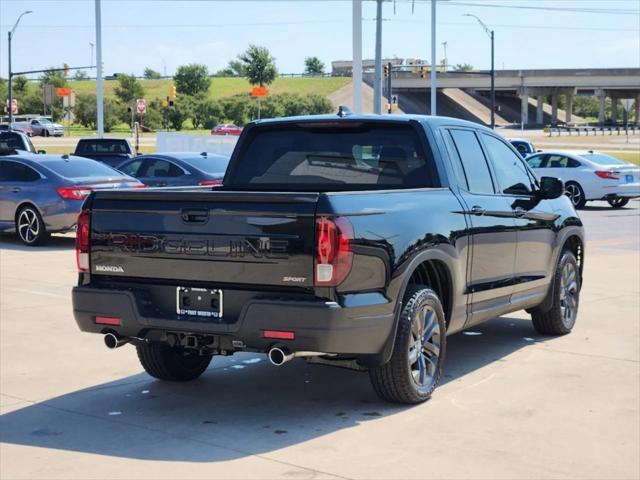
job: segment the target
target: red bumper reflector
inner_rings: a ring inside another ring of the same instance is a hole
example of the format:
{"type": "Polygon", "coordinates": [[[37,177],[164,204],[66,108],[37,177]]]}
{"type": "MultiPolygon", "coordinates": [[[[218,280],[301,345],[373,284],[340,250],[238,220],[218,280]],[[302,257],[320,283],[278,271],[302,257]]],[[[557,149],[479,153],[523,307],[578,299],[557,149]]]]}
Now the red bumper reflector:
{"type": "Polygon", "coordinates": [[[117,326],[121,326],[121,319],[116,317],[99,316],[95,316],[95,323],[98,324],[117,326]]]}
{"type": "Polygon", "coordinates": [[[263,330],[263,338],[273,339],[290,340],[295,340],[295,333],[291,331],[266,330],[263,330]]]}

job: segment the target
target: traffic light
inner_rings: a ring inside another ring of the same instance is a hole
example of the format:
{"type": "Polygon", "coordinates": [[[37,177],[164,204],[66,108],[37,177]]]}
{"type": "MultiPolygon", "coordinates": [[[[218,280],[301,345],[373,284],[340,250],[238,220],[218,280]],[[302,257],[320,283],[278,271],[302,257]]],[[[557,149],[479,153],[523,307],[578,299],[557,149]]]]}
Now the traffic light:
{"type": "Polygon", "coordinates": [[[420,78],[425,78],[427,75],[427,69],[425,67],[421,67],[420,70],[420,78]]]}
{"type": "Polygon", "coordinates": [[[69,71],[70,68],[68,64],[64,63],[63,66],[63,75],[65,78],[68,77],[69,71]]]}
{"type": "Polygon", "coordinates": [[[170,95],[171,99],[175,100],[177,97],[177,93],[176,86],[172,84],[171,87],[170,91],[170,95]]]}
{"type": "Polygon", "coordinates": [[[384,76],[385,78],[389,76],[389,67],[388,65],[384,65],[384,76]]]}

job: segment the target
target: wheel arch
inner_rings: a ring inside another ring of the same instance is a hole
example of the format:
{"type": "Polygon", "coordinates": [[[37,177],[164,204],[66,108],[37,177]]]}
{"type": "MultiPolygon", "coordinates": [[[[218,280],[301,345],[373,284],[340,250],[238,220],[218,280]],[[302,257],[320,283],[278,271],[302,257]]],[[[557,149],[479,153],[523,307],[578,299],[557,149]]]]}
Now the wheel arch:
{"type": "Polygon", "coordinates": [[[25,200],[18,204],[17,206],[14,213],[14,224],[17,223],[18,215],[23,208],[27,207],[31,207],[35,209],[44,220],[44,216],[43,213],[39,207],[33,201],[29,200],[25,200]]]}

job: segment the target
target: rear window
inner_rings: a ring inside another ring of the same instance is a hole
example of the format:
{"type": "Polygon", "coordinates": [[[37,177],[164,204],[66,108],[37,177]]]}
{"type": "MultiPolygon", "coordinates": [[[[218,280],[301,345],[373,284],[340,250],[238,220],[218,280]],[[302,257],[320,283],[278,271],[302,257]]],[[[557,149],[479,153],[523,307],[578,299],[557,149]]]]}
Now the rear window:
{"type": "Polygon", "coordinates": [[[72,158],[68,160],[63,159],[44,162],[41,164],[60,176],[67,178],[105,177],[121,177],[125,175],[103,164],[96,161],[76,158],[72,158]]]}
{"type": "Polygon", "coordinates": [[[210,157],[201,156],[197,157],[187,158],[181,159],[185,162],[206,173],[219,173],[224,174],[227,168],[229,162],[229,158],[217,157],[210,157]]]}
{"type": "Polygon", "coordinates": [[[258,129],[247,141],[247,147],[241,151],[225,184],[234,188],[336,191],[340,190],[431,187],[436,185],[431,159],[423,150],[417,132],[410,125],[353,123],[323,125],[305,124],[258,129]]]}
{"type": "Polygon", "coordinates": [[[80,141],[78,144],[78,153],[91,154],[127,154],[131,152],[126,141],[124,140],[112,140],[106,139],[104,140],[96,140],[80,141]]]}
{"type": "Polygon", "coordinates": [[[12,132],[3,132],[0,136],[0,150],[8,150],[13,149],[24,150],[28,151],[32,153],[36,153],[35,148],[29,138],[18,133],[12,132]]]}
{"type": "Polygon", "coordinates": [[[601,165],[627,165],[627,163],[621,160],[608,155],[603,154],[599,154],[593,153],[595,154],[582,154],[579,156],[594,163],[601,165]]]}

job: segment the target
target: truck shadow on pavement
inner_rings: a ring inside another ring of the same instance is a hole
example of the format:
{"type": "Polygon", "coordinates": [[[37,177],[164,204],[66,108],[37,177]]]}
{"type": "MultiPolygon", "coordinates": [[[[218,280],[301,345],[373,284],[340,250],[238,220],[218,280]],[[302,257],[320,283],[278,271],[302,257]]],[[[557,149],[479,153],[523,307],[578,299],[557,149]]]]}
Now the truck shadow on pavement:
{"type": "MultiPolygon", "coordinates": [[[[228,358],[216,357],[208,371],[198,380],[188,383],[161,383],[142,373],[112,382],[76,391],[0,415],[0,441],[10,444],[31,446],[133,459],[194,462],[217,462],[270,452],[301,443],[366,422],[383,422],[385,417],[401,414],[410,409],[423,409],[425,426],[428,431],[429,409],[450,382],[465,382],[465,375],[494,362],[504,362],[514,352],[549,339],[535,334],[530,321],[503,317],[477,327],[474,331],[449,337],[448,354],[443,382],[429,403],[412,407],[385,403],[376,397],[367,374],[344,369],[307,364],[298,358],[278,368],[270,365],[264,355],[247,353],[228,358]]],[[[61,380],[74,372],[60,372],[61,380]]]]}

